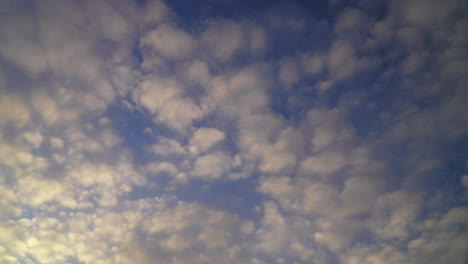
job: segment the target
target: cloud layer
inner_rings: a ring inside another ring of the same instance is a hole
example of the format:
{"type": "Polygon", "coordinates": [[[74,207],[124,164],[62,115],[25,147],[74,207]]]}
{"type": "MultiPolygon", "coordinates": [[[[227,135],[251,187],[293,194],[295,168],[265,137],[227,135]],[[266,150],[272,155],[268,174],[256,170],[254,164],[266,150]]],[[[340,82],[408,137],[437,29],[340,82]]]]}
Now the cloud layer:
{"type": "Polygon", "coordinates": [[[194,4],[166,1],[6,1],[0,8],[0,263],[29,263],[152,263],[192,264],[199,263],[306,263],[327,264],[466,263],[468,256],[468,165],[466,158],[468,127],[465,102],[468,98],[467,3],[456,0],[367,1],[265,2],[250,5],[247,1],[221,2],[201,1],[194,4]]]}

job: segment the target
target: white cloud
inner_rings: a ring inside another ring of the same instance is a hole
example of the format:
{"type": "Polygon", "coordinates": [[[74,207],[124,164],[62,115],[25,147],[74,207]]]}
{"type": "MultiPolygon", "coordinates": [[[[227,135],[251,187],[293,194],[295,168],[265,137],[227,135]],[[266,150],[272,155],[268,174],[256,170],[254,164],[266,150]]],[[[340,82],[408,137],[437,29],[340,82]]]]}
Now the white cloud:
{"type": "Polygon", "coordinates": [[[275,173],[280,172],[285,169],[290,168],[294,166],[296,162],[296,157],[294,154],[286,152],[271,152],[267,148],[263,154],[263,159],[260,168],[261,171],[267,173],[275,173]]]}
{"type": "Polygon", "coordinates": [[[192,122],[204,116],[201,110],[191,99],[187,98],[178,98],[172,100],[168,103],[164,104],[155,117],[155,121],[163,123],[172,128],[178,131],[184,131],[191,126],[192,122]]]}
{"type": "Polygon", "coordinates": [[[231,160],[229,156],[223,153],[219,152],[214,152],[216,153],[211,153],[198,157],[194,164],[194,169],[192,175],[196,177],[200,177],[208,180],[219,179],[227,173],[231,167],[231,160]]]}
{"type": "Polygon", "coordinates": [[[177,59],[185,58],[188,55],[195,49],[196,45],[196,41],[187,33],[182,30],[168,24],[163,24],[156,29],[150,32],[141,39],[142,45],[146,45],[150,46],[154,49],[160,54],[165,57],[177,59]]]}
{"type": "Polygon", "coordinates": [[[254,115],[246,116],[240,120],[240,126],[239,145],[245,152],[245,159],[251,161],[260,161],[259,170],[265,173],[279,173],[295,166],[297,158],[295,152],[300,150],[302,140],[301,136],[285,124],[281,119],[271,115],[254,115]]]}
{"type": "Polygon", "coordinates": [[[158,23],[162,21],[169,15],[170,11],[166,4],[162,1],[158,0],[152,0],[154,1],[149,1],[145,3],[144,9],[143,20],[146,23],[158,23]]]}
{"type": "Polygon", "coordinates": [[[157,79],[155,80],[146,80],[141,83],[138,88],[133,91],[132,96],[135,101],[143,106],[149,110],[153,114],[157,112],[165,104],[172,99],[180,95],[181,91],[180,85],[176,82],[172,80],[168,79],[157,79]]]}
{"type": "Polygon", "coordinates": [[[349,77],[357,70],[358,66],[358,59],[355,54],[355,50],[351,44],[347,42],[343,41],[336,41],[332,46],[329,52],[328,64],[331,75],[333,79],[338,80],[344,79],[349,77]]]}
{"type": "Polygon", "coordinates": [[[265,109],[268,104],[268,99],[266,90],[270,81],[262,65],[253,65],[243,68],[236,72],[231,76],[218,76],[214,78],[206,88],[207,94],[202,99],[201,107],[207,113],[217,109],[223,114],[227,116],[236,118],[259,112],[265,109]]]}
{"type": "Polygon", "coordinates": [[[320,73],[324,67],[325,62],[323,56],[319,54],[312,55],[310,54],[305,54],[301,59],[302,66],[302,70],[307,74],[311,74],[311,75],[320,73]]]}
{"type": "Polygon", "coordinates": [[[184,65],[185,66],[183,74],[185,75],[182,77],[186,79],[188,83],[193,84],[191,83],[196,83],[204,85],[208,83],[211,79],[212,77],[208,66],[206,62],[199,60],[195,60],[191,62],[184,65]]]}
{"type": "Polygon", "coordinates": [[[343,207],[342,213],[346,215],[352,215],[368,211],[374,203],[377,196],[380,190],[378,185],[375,181],[377,180],[361,177],[351,177],[346,180],[344,184],[345,184],[343,191],[339,194],[343,207]]]}
{"type": "Polygon", "coordinates": [[[403,74],[413,74],[419,70],[422,66],[423,62],[423,58],[422,54],[418,53],[413,53],[403,62],[402,69],[403,74]]]}
{"type": "Polygon", "coordinates": [[[152,162],[154,163],[150,163],[145,166],[145,171],[149,173],[157,175],[158,174],[163,173],[167,173],[170,175],[176,175],[178,171],[176,167],[171,163],[167,162],[162,162],[156,163],[158,162],[152,162]]]}
{"type": "Polygon", "coordinates": [[[339,108],[329,110],[323,109],[316,109],[312,110],[307,113],[308,124],[312,130],[312,137],[310,141],[311,145],[311,151],[318,152],[334,145],[338,144],[342,144],[352,139],[354,134],[354,130],[345,120],[343,113],[339,108]]]}
{"type": "Polygon", "coordinates": [[[463,175],[461,181],[462,181],[462,185],[466,188],[468,188],[468,175],[463,175]]]}
{"type": "Polygon", "coordinates": [[[314,183],[306,188],[304,195],[304,201],[303,210],[309,213],[327,216],[334,213],[338,210],[338,193],[335,187],[331,185],[327,184],[318,183],[314,183]]]}
{"type": "Polygon", "coordinates": [[[269,12],[235,16],[235,20],[206,20],[194,9],[194,16],[181,17],[160,0],[136,4],[129,1],[82,2],[46,0],[30,6],[15,0],[0,7],[0,207],[0,263],[142,263],[199,264],[322,263],[379,264],[400,263],[462,263],[466,262],[468,210],[464,206],[468,176],[444,183],[444,190],[432,198],[439,169],[450,158],[439,150],[455,144],[468,132],[463,111],[466,100],[465,55],[467,21],[460,1],[395,1],[382,10],[378,1],[361,0],[357,9],[343,9],[341,4],[332,4],[336,18],[305,17],[297,8],[269,12]],[[405,94],[404,98],[375,98],[383,91],[384,95],[405,94]],[[372,67],[372,77],[363,69],[381,62],[384,67],[372,67]],[[329,90],[345,83],[350,89],[329,90]],[[296,87],[305,78],[312,85],[296,87]],[[280,98],[276,88],[283,87],[280,98]]]}
{"type": "Polygon", "coordinates": [[[27,74],[33,77],[37,77],[48,69],[47,59],[43,51],[41,46],[36,40],[37,34],[34,30],[34,21],[24,13],[22,13],[11,16],[6,15],[2,17],[0,31],[0,36],[2,40],[0,47],[0,55],[5,59],[25,70],[27,74]]]}
{"type": "Polygon", "coordinates": [[[60,114],[59,107],[58,107],[56,102],[52,98],[45,94],[35,94],[33,98],[33,105],[36,111],[40,113],[42,118],[46,123],[50,125],[59,118],[60,114]]]}
{"type": "Polygon", "coordinates": [[[18,198],[16,193],[12,190],[5,186],[0,185],[0,220],[5,220],[11,217],[19,216],[20,215],[22,210],[18,206],[18,198]]]}
{"type": "Polygon", "coordinates": [[[288,235],[287,234],[287,225],[286,221],[282,215],[278,212],[278,208],[275,204],[270,202],[265,204],[264,209],[264,216],[262,220],[262,225],[265,227],[257,232],[260,242],[258,246],[260,249],[269,252],[278,252],[282,250],[287,244],[288,235]]]}
{"type": "Polygon", "coordinates": [[[182,88],[175,80],[159,78],[152,80],[144,80],[138,88],[133,91],[132,96],[134,100],[155,115],[154,120],[156,122],[162,123],[178,131],[184,131],[191,125],[192,121],[202,117],[202,110],[194,103],[192,99],[182,97],[182,88]]]}
{"type": "Polygon", "coordinates": [[[250,50],[253,52],[261,52],[265,50],[268,46],[268,36],[264,29],[262,27],[256,26],[251,26],[250,29],[250,50]]]}
{"type": "Polygon", "coordinates": [[[39,148],[42,143],[43,139],[43,138],[40,132],[33,132],[29,131],[22,134],[22,139],[27,142],[27,144],[31,145],[32,147],[36,149],[39,148]]]}
{"type": "Polygon", "coordinates": [[[410,234],[410,227],[416,220],[419,215],[422,205],[420,197],[417,195],[410,194],[403,192],[394,192],[392,193],[384,194],[379,197],[373,210],[373,215],[370,221],[374,232],[380,237],[384,239],[406,239],[410,234]]]}
{"type": "Polygon", "coordinates": [[[29,152],[14,146],[0,142],[0,164],[10,168],[22,167],[26,167],[33,166],[34,162],[35,156],[29,152]]]}
{"type": "Polygon", "coordinates": [[[6,122],[10,121],[15,122],[15,125],[19,126],[23,126],[27,124],[30,120],[30,113],[29,109],[26,104],[15,95],[2,95],[0,99],[0,125],[2,125],[6,122]]]}
{"type": "Polygon", "coordinates": [[[216,58],[221,61],[225,61],[229,59],[237,52],[241,49],[244,43],[245,39],[245,34],[241,24],[234,21],[228,20],[221,20],[219,21],[214,21],[210,22],[207,29],[203,32],[201,36],[205,44],[216,58]]]}
{"type": "Polygon", "coordinates": [[[190,139],[190,151],[195,154],[206,151],[207,150],[217,143],[225,139],[225,133],[222,131],[215,128],[207,128],[203,127],[198,129],[197,129],[190,139]]]}
{"type": "Polygon", "coordinates": [[[285,196],[293,195],[293,194],[295,190],[293,186],[291,186],[290,182],[290,178],[286,177],[282,176],[284,177],[272,178],[268,178],[264,181],[261,184],[259,188],[262,192],[268,193],[278,197],[285,196]]]}
{"type": "Polygon", "coordinates": [[[22,199],[28,204],[34,207],[37,207],[44,203],[52,201],[63,191],[62,185],[58,182],[54,180],[41,179],[34,177],[25,177],[18,180],[19,188],[19,194],[22,199]]]}
{"type": "Polygon", "coordinates": [[[180,143],[178,141],[169,139],[168,138],[160,137],[157,144],[150,146],[150,151],[158,155],[164,156],[177,155],[182,155],[186,153],[187,152],[184,147],[182,147],[180,143]]]}
{"type": "Polygon", "coordinates": [[[310,261],[314,253],[313,249],[310,249],[308,245],[301,242],[301,237],[300,232],[311,227],[307,222],[290,220],[281,214],[277,205],[271,202],[266,202],[264,205],[264,213],[261,222],[261,228],[256,231],[258,242],[255,246],[257,251],[265,252],[271,256],[295,258],[305,262],[310,261]]]}
{"type": "Polygon", "coordinates": [[[361,30],[361,28],[366,25],[365,24],[367,19],[366,15],[359,10],[357,9],[347,9],[341,14],[340,15],[337,21],[334,26],[334,28],[335,32],[352,31],[361,30]]]}
{"type": "Polygon", "coordinates": [[[82,10],[91,15],[90,16],[94,27],[99,30],[100,37],[104,37],[113,41],[126,41],[126,40],[131,32],[132,28],[131,20],[129,18],[133,16],[129,11],[133,11],[133,5],[128,5],[124,13],[118,12],[123,10],[117,8],[117,5],[113,5],[109,2],[104,1],[99,3],[88,3],[84,5],[87,10],[82,10]]]}
{"type": "Polygon", "coordinates": [[[289,60],[291,61],[283,61],[280,65],[279,77],[280,81],[284,83],[287,86],[293,85],[299,81],[301,77],[299,71],[298,65],[293,61],[289,60]]]}
{"type": "Polygon", "coordinates": [[[431,0],[426,2],[419,0],[415,0],[404,3],[404,8],[402,8],[403,13],[403,17],[408,23],[424,27],[433,25],[435,23],[439,23],[446,19],[455,12],[460,2],[456,0],[450,0],[443,4],[437,1],[431,0]]]}
{"type": "Polygon", "coordinates": [[[315,156],[311,156],[301,162],[301,170],[305,173],[309,174],[314,177],[315,175],[320,176],[325,175],[325,176],[338,171],[344,168],[348,164],[347,158],[342,154],[338,152],[326,152],[315,156]]]}

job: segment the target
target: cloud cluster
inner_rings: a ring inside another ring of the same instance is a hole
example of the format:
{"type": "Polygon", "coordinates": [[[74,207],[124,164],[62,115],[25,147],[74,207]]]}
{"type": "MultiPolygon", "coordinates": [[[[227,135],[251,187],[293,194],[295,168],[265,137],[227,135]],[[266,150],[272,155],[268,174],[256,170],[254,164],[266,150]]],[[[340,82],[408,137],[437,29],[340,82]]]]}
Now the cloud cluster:
{"type": "Polygon", "coordinates": [[[0,263],[171,263],[175,264],[204,263],[321,263],[325,264],[464,263],[468,260],[468,164],[465,159],[468,124],[465,102],[468,98],[467,46],[468,6],[462,1],[413,0],[409,1],[319,1],[313,5],[280,3],[262,6],[223,2],[220,7],[200,1],[188,15],[178,3],[156,1],[10,1],[0,7],[0,263]]]}

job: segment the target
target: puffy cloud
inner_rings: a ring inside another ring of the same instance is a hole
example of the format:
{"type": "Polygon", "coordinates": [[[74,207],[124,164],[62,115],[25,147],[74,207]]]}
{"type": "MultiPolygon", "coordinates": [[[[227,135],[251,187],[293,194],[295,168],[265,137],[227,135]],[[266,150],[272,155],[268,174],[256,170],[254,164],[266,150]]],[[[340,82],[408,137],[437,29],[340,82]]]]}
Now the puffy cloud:
{"type": "Polygon", "coordinates": [[[328,110],[324,109],[316,109],[312,110],[307,113],[308,123],[312,130],[312,136],[310,140],[312,151],[318,152],[337,143],[341,144],[352,139],[354,135],[354,128],[348,125],[341,110],[337,108],[328,110]]]}
{"type": "Polygon", "coordinates": [[[302,8],[301,4],[272,6],[238,13],[239,3],[220,3],[206,9],[190,4],[190,13],[158,0],[133,3],[121,0],[99,2],[49,1],[34,3],[10,2],[0,7],[0,200],[0,263],[170,263],[174,264],[233,263],[349,263],[353,264],[426,263],[466,263],[467,179],[462,153],[467,120],[464,110],[466,98],[466,9],[460,1],[395,1],[391,3],[363,0],[350,9],[337,0],[328,7],[302,8]],[[218,6],[227,7],[219,14],[218,6]]]}
{"type": "Polygon", "coordinates": [[[30,145],[34,148],[39,148],[43,140],[43,139],[42,135],[38,132],[24,132],[26,133],[22,134],[22,139],[27,142],[26,143],[30,145]]]}
{"type": "Polygon", "coordinates": [[[264,29],[262,27],[256,26],[252,26],[250,30],[250,39],[249,43],[250,47],[250,50],[254,52],[261,52],[265,50],[268,46],[268,36],[264,29]]]}
{"type": "Polygon", "coordinates": [[[302,68],[303,71],[308,74],[317,74],[321,72],[324,66],[325,62],[323,56],[320,54],[310,55],[312,54],[306,54],[301,58],[302,68]]]}
{"type": "Polygon", "coordinates": [[[199,60],[195,60],[185,65],[184,74],[184,78],[190,83],[198,83],[204,85],[208,83],[211,79],[212,77],[208,66],[206,62],[199,60]]]}
{"type": "Polygon", "coordinates": [[[447,19],[450,15],[454,13],[460,2],[456,0],[452,0],[443,5],[436,1],[425,2],[418,0],[405,3],[403,8],[402,8],[404,19],[409,23],[424,27],[429,26],[434,23],[439,23],[447,19]]]}
{"type": "Polygon", "coordinates": [[[203,116],[202,110],[190,99],[186,98],[178,98],[172,100],[163,106],[157,114],[155,118],[156,121],[166,124],[171,127],[179,131],[183,131],[190,127],[193,121],[198,119],[203,116]]]}
{"type": "Polygon", "coordinates": [[[342,213],[347,214],[356,214],[368,211],[373,204],[379,192],[379,186],[375,182],[370,179],[355,177],[346,179],[344,190],[340,194],[340,198],[342,201],[344,207],[342,213]]]}
{"type": "Polygon", "coordinates": [[[260,252],[266,252],[275,256],[279,256],[276,258],[284,258],[286,257],[299,260],[303,262],[310,261],[314,253],[314,251],[305,243],[301,242],[302,238],[299,232],[310,228],[308,221],[292,220],[285,217],[279,212],[277,205],[271,202],[264,203],[264,214],[262,220],[262,226],[256,233],[258,241],[257,248],[260,252]]]}
{"type": "Polygon", "coordinates": [[[159,0],[154,0],[156,1],[150,1],[146,2],[144,8],[143,21],[146,23],[151,24],[158,23],[162,21],[169,15],[170,11],[170,10],[164,2],[159,0]]]}
{"type": "Polygon", "coordinates": [[[366,15],[359,10],[357,9],[348,9],[343,12],[338,19],[334,26],[334,31],[339,32],[360,29],[366,21],[367,19],[366,15]]]}
{"type": "Polygon", "coordinates": [[[279,75],[279,79],[287,86],[293,85],[299,81],[300,79],[300,75],[298,67],[294,61],[285,61],[281,63],[279,75]]]}
{"type": "Polygon", "coordinates": [[[187,33],[173,26],[167,24],[163,24],[156,29],[150,32],[144,36],[141,40],[142,45],[146,45],[150,46],[163,56],[170,58],[184,58],[192,52],[196,45],[195,40],[187,33]]]}
{"type": "Polygon", "coordinates": [[[182,87],[174,80],[162,78],[163,79],[147,80],[143,81],[141,85],[136,89],[134,90],[132,94],[135,101],[155,115],[154,120],[179,131],[184,131],[191,125],[192,121],[202,117],[203,114],[200,108],[189,98],[182,97],[182,87]]]}
{"type": "Polygon", "coordinates": [[[190,139],[190,151],[193,153],[197,153],[206,151],[208,149],[225,138],[225,134],[224,132],[214,128],[202,128],[204,127],[197,129],[193,135],[190,139]]]}
{"type": "Polygon", "coordinates": [[[48,64],[47,59],[44,55],[41,46],[36,42],[37,34],[34,30],[34,21],[26,12],[22,12],[16,16],[4,16],[2,20],[1,35],[3,40],[0,49],[0,53],[2,57],[19,67],[25,70],[27,74],[35,77],[41,74],[48,69],[48,64]]]}
{"type": "Polygon", "coordinates": [[[206,88],[206,94],[202,99],[201,107],[207,113],[215,110],[219,110],[223,114],[229,117],[239,118],[239,117],[259,112],[265,109],[268,104],[268,98],[266,90],[270,81],[267,71],[263,65],[251,65],[237,71],[229,76],[218,76],[214,78],[206,88]]]}
{"type": "Polygon", "coordinates": [[[155,113],[160,109],[169,101],[174,98],[181,94],[181,88],[179,84],[173,80],[167,79],[158,79],[156,80],[146,80],[141,83],[138,88],[134,90],[132,94],[134,100],[149,110],[150,112],[155,113]]]}
{"type": "Polygon", "coordinates": [[[251,115],[240,120],[240,139],[239,144],[245,151],[246,157],[250,160],[259,160],[260,164],[259,169],[265,173],[279,173],[286,169],[294,167],[297,159],[295,153],[298,150],[302,140],[300,135],[293,129],[285,125],[281,119],[271,115],[251,115]]]}
{"type": "Polygon", "coordinates": [[[13,123],[18,126],[23,126],[27,124],[30,120],[30,112],[28,106],[21,100],[17,96],[13,95],[3,95],[0,100],[0,125],[4,125],[2,124],[9,121],[15,122],[13,123]]]}
{"type": "Polygon", "coordinates": [[[45,94],[36,94],[33,98],[33,103],[34,109],[40,113],[42,118],[46,123],[50,125],[58,119],[60,115],[60,111],[58,106],[55,100],[54,100],[47,95],[45,94]]]}
{"type": "Polygon", "coordinates": [[[373,231],[380,237],[387,239],[406,239],[410,234],[410,227],[416,220],[420,213],[422,205],[420,197],[416,194],[411,194],[400,191],[401,192],[396,192],[385,194],[379,197],[373,210],[373,216],[371,219],[371,223],[374,227],[373,231]]]}
{"type": "Polygon", "coordinates": [[[223,153],[219,153],[215,152],[198,157],[194,164],[194,169],[192,174],[197,177],[201,177],[207,179],[218,179],[228,172],[231,167],[231,158],[223,153]]]}
{"type": "MultiPolygon", "coordinates": [[[[203,32],[201,37],[215,58],[221,61],[225,61],[229,59],[237,52],[243,47],[246,36],[243,28],[241,24],[235,21],[229,20],[221,20],[219,21],[211,21],[208,26],[206,30],[203,32]]],[[[259,43],[262,40],[258,40],[259,43]]],[[[257,45],[261,45],[256,43],[255,43],[257,45]]]]}
{"type": "Polygon", "coordinates": [[[186,153],[186,149],[183,147],[181,145],[178,141],[169,139],[167,138],[162,137],[158,139],[158,143],[151,146],[150,147],[150,151],[158,155],[164,156],[177,155],[182,155],[186,153]]]}
{"type": "Polygon", "coordinates": [[[321,155],[313,156],[309,157],[303,161],[302,160],[301,166],[301,170],[305,173],[309,173],[313,175],[325,175],[325,176],[338,171],[344,168],[347,164],[347,159],[340,153],[327,152],[321,155]]]}
{"type": "Polygon", "coordinates": [[[350,77],[354,73],[358,67],[358,58],[355,53],[354,47],[350,43],[343,41],[338,41],[333,44],[329,53],[328,63],[329,69],[331,73],[332,78],[338,80],[350,77]]]}
{"type": "Polygon", "coordinates": [[[9,217],[16,216],[20,215],[22,210],[17,206],[18,200],[17,195],[14,191],[7,188],[8,187],[0,186],[0,215],[0,219],[8,219],[9,217]]]}
{"type": "Polygon", "coordinates": [[[171,175],[175,175],[177,172],[177,168],[172,164],[168,162],[163,162],[159,163],[151,163],[146,165],[145,167],[145,171],[149,173],[157,175],[158,174],[163,173],[167,173],[171,175]]]}
{"type": "Polygon", "coordinates": [[[466,188],[468,188],[468,175],[464,175],[463,177],[462,175],[462,185],[466,188]]]}
{"type": "Polygon", "coordinates": [[[63,189],[62,185],[58,182],[54,180],[43,179],[39,179],[35,177],[25,177],[18,180],[20,195],[26,202],[35,207],[39,206],[44,203],[49,202],[53,200],[61,193],[63,189]]]}

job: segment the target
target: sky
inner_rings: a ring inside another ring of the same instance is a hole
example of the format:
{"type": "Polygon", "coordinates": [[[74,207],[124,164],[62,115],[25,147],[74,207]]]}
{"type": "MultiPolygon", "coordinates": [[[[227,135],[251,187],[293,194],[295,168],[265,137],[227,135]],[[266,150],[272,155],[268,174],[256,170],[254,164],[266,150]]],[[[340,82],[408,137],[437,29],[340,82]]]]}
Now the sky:
{"type": "Polygon", "coordinates": [[[312,1],[156,0],[0,0],[0,264],[205,264],[385,264],[468,263],[468,3],[463,0],[316,0],[312,1]]]}

